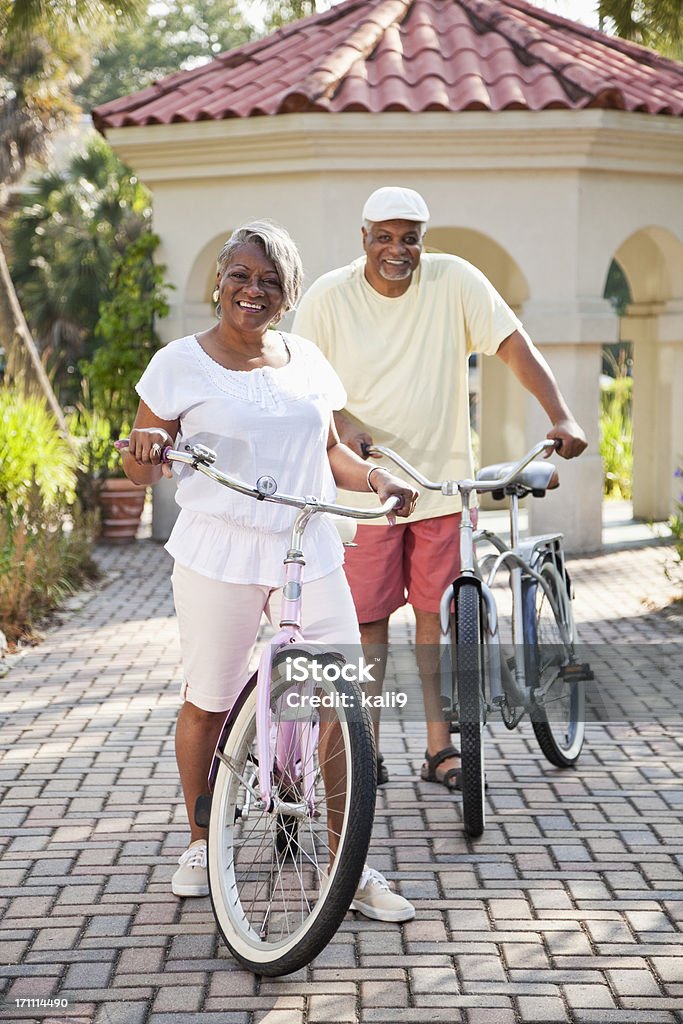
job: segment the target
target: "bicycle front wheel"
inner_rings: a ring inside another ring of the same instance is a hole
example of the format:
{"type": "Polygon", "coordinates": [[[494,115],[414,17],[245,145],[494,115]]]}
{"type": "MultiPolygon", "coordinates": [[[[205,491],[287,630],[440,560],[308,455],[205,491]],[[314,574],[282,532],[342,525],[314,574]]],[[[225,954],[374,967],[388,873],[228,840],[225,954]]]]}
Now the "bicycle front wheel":
{"type": "Polygon", "coordinates": [[[482,835],[485,825],[485,785],[484,730],[485,718],[483,664],[481,641],[480,602],[479,590],[473,582],[459,585],[455,599],[455,623],[456,635],[455,662],[459,713],[461,753],[461,783],[463,803],[463,820],[466,833],[474,839],[482,835]]]}
{"type": "MultiPolygon", "coordinates": [[[[259,773],[256,750],[256,686],[245,694],[225,741],[214,786],[208,835],[208,873],[213,910],[223,938],[236,959],[254,973],[270,976],[289,974],[310,962],[334,936],[353,898],[365,862],[373,822],[376,787],[374,741],[369,717],[362,707],[359,688],[328,668],[341,665],[338,655],[322,654],[307,664],[315,684],[293,683],[282,670],[274,669],[271,693],[271,807],[265,807],[259,797],[259,773]],[[307,757],[305,748],[313,742],[316,755],[307,757]]],[[[300,674],[303,659],[299,656],[296,663],[300,674]]]]}
{"type": "Polygon", "coordinates": [[[570,670],[575,658],[576,634],[572,615],[570,582],[565,572],[561,573],[552,557],[548,554],[539,571],[545,586],[532,579],[523,581],[523,605],[527,678],[531,680],[533,703],[531,713],[532,726],[542,753],[551,764],[561,768],[573,766],[578,759],[584,742],[585,722],[585,684],[570,670]]]}

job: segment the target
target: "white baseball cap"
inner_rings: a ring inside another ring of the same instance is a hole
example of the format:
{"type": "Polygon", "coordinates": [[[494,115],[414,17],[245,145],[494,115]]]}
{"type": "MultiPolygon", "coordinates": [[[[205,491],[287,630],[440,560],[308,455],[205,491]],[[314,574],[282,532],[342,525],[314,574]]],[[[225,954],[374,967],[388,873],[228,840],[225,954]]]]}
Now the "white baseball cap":
{"type": "Polygon", "coordinates": [[[378,189],[372,193],[365,203],[362,213],[362,219],[373,222],[392,220],[407,220],[425,223],[429,221],[430,214],[426,203],[420,194],[413,189],[395,186],[386,186],[378,189]]]}

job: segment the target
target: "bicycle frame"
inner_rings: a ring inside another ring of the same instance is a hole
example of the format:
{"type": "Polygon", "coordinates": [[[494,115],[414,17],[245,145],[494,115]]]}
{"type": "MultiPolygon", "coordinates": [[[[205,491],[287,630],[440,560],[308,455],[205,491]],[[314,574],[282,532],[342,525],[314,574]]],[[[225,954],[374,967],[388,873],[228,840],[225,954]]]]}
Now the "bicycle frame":
{"type": "MultiPolygon", "coordinates": [[[[277,493],[277,482],[271,477],[265,476],[258,479],[254,488],[213,468],[215,453],[204,446],[196,445],[183,452],[166,447],[163,451],[161,460],[189,465],[225,486],[261,501],[283,504],[300,509],[293,526],[289,546],[285,559],[285,580],[283,589],[282,616],[277,633],[263,650],[256,675],[257,714],[256,733],[258,791],[254,787],[254,780],[241,779],[252,799],[260,801],[269,813],[300,817],[314,812],[314,758],[317,741],[316,726],[309,721],[287,723],[279,728],[274,750],[272,745],[270,721],[271,680],[274,660],[281,651],[296,643],[306,644],[301,625],[304,567],[303,538],[306,527],[315,515],[326,512],[358,519],[372,519],[388,514],[396,507],[398,499],[390,498],[376,509],[367,511],[320,501],[314,497],[300,497],[277,493]],[[281,771],[293,781],[302,780],[303,799],[298,803],[272,797],[271,766],[274,754],[281,771]]],[[[240,698],[227,716],[216,747],[209,774],[209,785],[212,790],[220,760],[232,770],[222,752],[222,741],[240,705],[240,698]]]]}
{"type": "MultiPolygon", "coordinates": [[[[462,503],[461,521],[459,526],[460,574],[444,591],[440,604],[440,642],[442,646],[450,646],[450,623],[451,607],[460,583],[466,580],[476,582],[484,612],[482,625],[488,646],[494,649],[496,655],[488,659],[486,678],[489,684],[489,706],[501,707],[510,696],[515,705],[528,710],[531,703],[531,688],[527,683],[523,659],[515,658],[514,676],[510,671],[501,649],[498,612],[492,589],[496,576],[504,565],[510,570],[512,601],[512,635],[515,648],[520,650],[524,643],[524,625],[522,611],[522,576],[526,575],[536,580],[554,606],[554,599],[546,582],[535,567],[545,553],[552,550],[560,568],[565,569],[559,533],[533,537],[520,543],[518,531],[518,494],[510,494],[510,542],[509,546],[491,531],[477,531],[472,518],[471,507],[472,494],[504,490],[523,469],[539,455],[556,447],[554,440],[547,439],[535,445],[503,478],[493,481],[464,480],[432,482],[390,449],[383,446],[368,446],[369,453],[384,455],[410,475],[422,486],[432,490],[439,490],[446,496],[460,495],[462,503]],[[487,539],[499,553],[485,579],[481,572],[476,557],[476,543],[487,539]]],[[[440,661],[447,694],[451,688],[450,669],[447,658],[441,657],[440,661]]]]}

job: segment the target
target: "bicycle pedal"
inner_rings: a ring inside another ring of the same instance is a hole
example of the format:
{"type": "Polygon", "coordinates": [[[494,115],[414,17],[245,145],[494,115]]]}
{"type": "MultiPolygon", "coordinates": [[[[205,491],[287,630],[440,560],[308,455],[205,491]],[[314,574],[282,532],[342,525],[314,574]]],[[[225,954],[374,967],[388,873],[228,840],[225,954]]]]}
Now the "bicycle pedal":
{"type": "Polygon", "coordinates": [[[208,827],[210,816],[212,799],[211,795],[203,794],[198,797],[195,803],[194,815],[195,819],[195,824],[199,827],[204,828],[208,827]]]}
{"type": "Polygon", "coordinates": [[[561,668],[560,675],[563,680],[572,681],[591,681],[595,679],[594,674],[588,663],[570,663],[561,668]]]}

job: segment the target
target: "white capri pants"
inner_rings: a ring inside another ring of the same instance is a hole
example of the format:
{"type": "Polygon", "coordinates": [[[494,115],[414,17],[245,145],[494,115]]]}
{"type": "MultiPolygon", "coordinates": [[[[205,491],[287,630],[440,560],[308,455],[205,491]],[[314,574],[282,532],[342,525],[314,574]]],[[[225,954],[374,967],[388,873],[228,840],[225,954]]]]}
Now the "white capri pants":
{"type": "MultiPolygon", "coordinates": [[[[247,681],[249,666],[263,612],[277,629],[281,617],[282,590],[256,584],[238,584],[211,579],[175,562],[172,578],[174,597],[179,629],[184,676],[180,693],[181,699],[209,712],[225,712],[230,709],[247,681]]],[[[304,584],[302,602],[302,631],[307,641],[338,645],[360,645],[360,633],[354,605],[344,572],[341,567],[321,578],[304,584]]]]}

